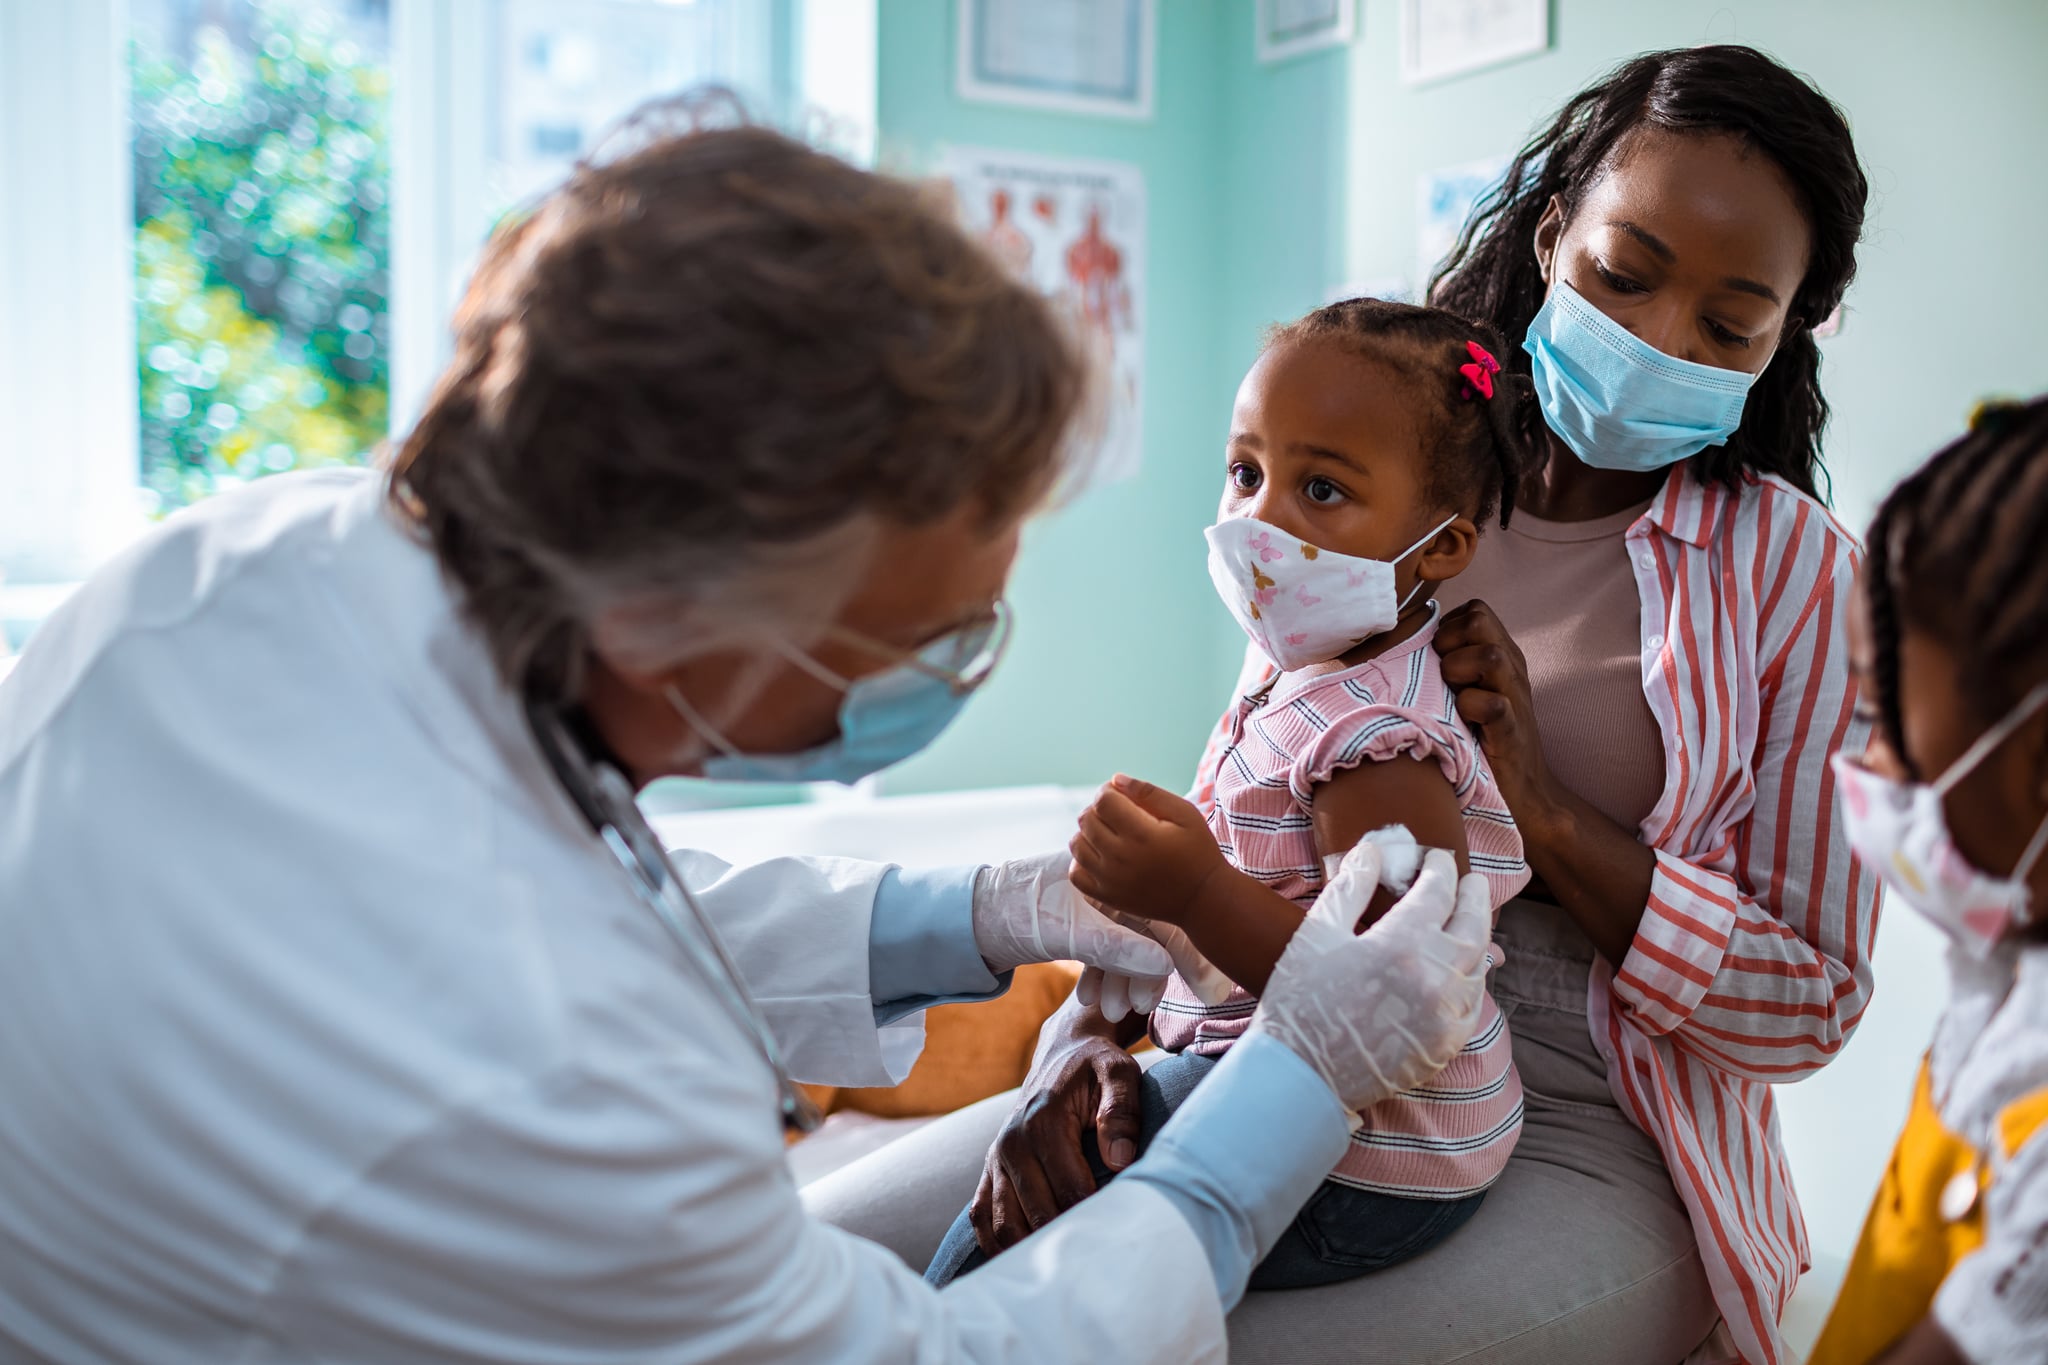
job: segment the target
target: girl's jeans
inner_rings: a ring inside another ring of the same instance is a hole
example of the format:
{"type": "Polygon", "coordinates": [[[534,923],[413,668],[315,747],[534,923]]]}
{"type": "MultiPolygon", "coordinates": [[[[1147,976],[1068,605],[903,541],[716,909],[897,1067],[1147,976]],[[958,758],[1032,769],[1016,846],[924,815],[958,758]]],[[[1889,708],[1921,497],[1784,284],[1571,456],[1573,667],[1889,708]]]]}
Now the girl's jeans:
{"type": "MultiPolygon", "coordinates": [[[[1303,1288],[1340,1282],[1405,1261],[1442,1241],[1469,1219],[1484,1199],[1484,1192],[1444,1201],[1396,1197],[1326,1181],[1298,1214],[1279,1241],[1252,1273],[1249,1288],[1256,1290],[1303,1288]]],[[[1143,1074],[1140,1153],[1219,1059],[1185,1053],[1164,1058],[1143,1074]]],[[[924,1277],[937,1287],[982,1265],[988,1258],[979,1247],[968,1212],[964,1209],[951,1226],[924,1277]]],[[[1101,1161],[1092,1128],[1083,1134],[1083,1150],[1099,1185],[1115,1176],[1101,1161]]]]}

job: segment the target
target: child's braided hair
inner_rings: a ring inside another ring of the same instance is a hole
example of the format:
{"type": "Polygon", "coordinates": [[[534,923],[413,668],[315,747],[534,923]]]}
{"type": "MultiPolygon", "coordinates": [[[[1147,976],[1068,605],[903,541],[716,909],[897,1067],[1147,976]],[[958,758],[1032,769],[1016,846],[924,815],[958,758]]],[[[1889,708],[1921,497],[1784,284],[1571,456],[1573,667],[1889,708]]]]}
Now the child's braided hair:
{"type": "Polygon", "coordinates": [[[2048,395],[2025,403],[1992,403],[1979,409],[1968,431],[1893,490],[1882,503],[1870,528],[1866,576],[1880,720],[1895,751],[1904,757],[1898,682],[1900,633],[1905,626],[1930,635],[1957,653],[1970,702],[1989,720],[2015,705],[2034,678],[2048,671],[2048,395]]]}
{"type": "Polygon", "coordinates": [[[1476,362],[1469,346],[1475,343],[1504,367],[1506,351],[1498,334],[1491,327],[1471,322],[1445,310],[1356,297],[1328,305],[1267,333],[1266,348],[1311,340],[1336,342],[1360,357],[1388,367],[1431,400],[1422,428],[1429,459],[1425,491],[1435,505],[1460,508],[1482,524],[1498,509],[1501,526],[1507,525],[1521,480],[1534,461],[1529,435],[1535,401],[1530,378],[1503,368],[1486,376],[1490,393],[1475,389],[1465,370],[1476,362]]]}

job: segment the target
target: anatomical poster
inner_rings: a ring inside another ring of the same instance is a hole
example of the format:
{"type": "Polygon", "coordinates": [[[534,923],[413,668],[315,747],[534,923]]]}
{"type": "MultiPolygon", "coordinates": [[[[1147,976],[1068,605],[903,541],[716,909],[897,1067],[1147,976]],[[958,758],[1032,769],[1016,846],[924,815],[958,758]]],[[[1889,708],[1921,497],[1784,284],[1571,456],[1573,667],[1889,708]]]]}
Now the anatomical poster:
{"type": "Polygon", "coordinates": [[[962,222],[1015,274],[1037,287],[1074,321],[1101,369],[1105,392],[1101,447],[1085,481],[1108,482],[1134,476],[1140,466],[1146,200],[1142,172],[1127,163],[1077,160],[978,148],[951,148],[943,156],[939,173],[950,182],[962,222]]]}

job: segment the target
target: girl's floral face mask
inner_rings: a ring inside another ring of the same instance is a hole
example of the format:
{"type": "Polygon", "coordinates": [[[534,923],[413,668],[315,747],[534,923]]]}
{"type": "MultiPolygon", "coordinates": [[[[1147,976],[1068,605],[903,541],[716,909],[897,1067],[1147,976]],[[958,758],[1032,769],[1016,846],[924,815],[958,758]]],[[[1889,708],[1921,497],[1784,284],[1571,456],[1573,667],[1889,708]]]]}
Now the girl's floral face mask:
{"type": "Polygon", "coordinates": [[[1427,585],[1419,579],[1406,600],[1396,598],[1395,568],[1457,519],[1453,513],[1389,561],[1353,557],[1302,542],[1281,529],[1252,518],[1229,518],[1206,529],[1209,572],[1216,590],[1256,646],[1283,672],[1337,657],[1358,644],[1393,627],[1408,604],[1427,585]]]}

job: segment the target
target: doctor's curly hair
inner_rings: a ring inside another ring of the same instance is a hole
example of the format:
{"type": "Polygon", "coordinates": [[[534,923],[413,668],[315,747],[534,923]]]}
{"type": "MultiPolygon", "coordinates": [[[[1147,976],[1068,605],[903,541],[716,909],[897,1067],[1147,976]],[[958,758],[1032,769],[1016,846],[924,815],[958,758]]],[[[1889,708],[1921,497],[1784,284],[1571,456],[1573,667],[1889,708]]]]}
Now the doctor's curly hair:
{"type": "Polygon", "coordinates": [[[711,91],[639,113],[612,139],[623,151],[579,166],[566,183],[492,238],[456,315],[454,357],[392,465],[391,500],[430,543],[507,683],[547,702],[574,696],[599,618],[629,620],[649,664],[665,667],[684,610],[715,597],[734,621],[770,566],[784,569],[815,612],[845,574],[849,548],[879,525],[920,525],[977,506],[993,528],[1020,517],[1057,484],[1090,386],[1080,354],[1045,299],[1015,280],[959,228],[928,187],[863,171],[743,118],[730,98],[711,91]]]}
{"type": "Polygon", "coordinates": [[[1693,472],[1703,481],[1733,486],[1755,474],[1776,473],[1807,495],[1821,498],[1821,437],[1830,412],[1820,385],[1820,354],[1812,331],[1837,309],[1855,273],[1855,250],[1864,224],[1869,187],[1843,113],[1805,78],[1752,47],[1711,45],[1649,53],[1630,60],[1576,95],[1516,154],[1498,187],[1478,204],[1451,254],[1429,285],[1428,302],[1494,326],[1515,345],[1502,359],[1511,371],[1527,375],[1531,364],[1519,345],[1546,295],[1533,244],[1537,227],[1554,197],[1561,201],[1567,222],[1592,186],[1613,168],[1628,136],[1639,129],[1737,138],[1778,165],[1798,194],[1812,233],[1808,270],[1793,298],[1778,351],[1749,392],[1740,425],[1727,442],[1692,457],[1693,472]]]}

